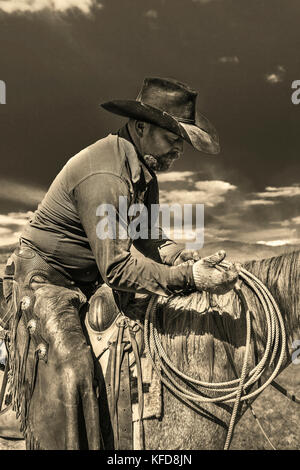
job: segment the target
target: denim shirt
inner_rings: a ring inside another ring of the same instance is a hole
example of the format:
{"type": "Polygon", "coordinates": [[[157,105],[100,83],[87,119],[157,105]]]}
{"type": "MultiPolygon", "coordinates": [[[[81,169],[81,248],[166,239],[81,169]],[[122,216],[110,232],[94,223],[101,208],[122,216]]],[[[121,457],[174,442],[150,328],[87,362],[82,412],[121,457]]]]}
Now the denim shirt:
{"type": "Polygon", "coordinates": [[[185,264],[176,267],[172,265],[184,246],[168,239],[142,239],[132,240],[129,235],[119,235],[119,225],[128,223],[131,219],[127,211],[125,221],[124,214],[119,211],[119,196],[127,197],[128,209],[132,203],[144,203],[147,208],[158,203],[158,185],[156,176],[141,160],[130,138],[127,127],[123,127],[118,134],[111,134],[86,148],[70,159],[57,176],[20,237],[24,243],[34,248],[48,263],[71,279],[79,283],[92,282],[98,278],[114,289],[127,292],[152,293],[167,296],[194,286],[191,266],[185,264]],[[110,204],[116,211],[116,237],[100,239],[97,229],[100,219],[96,211],[101,204],[110,204]],[[145,256],[135,256],[131,251],[132,244],[145,256]]]}

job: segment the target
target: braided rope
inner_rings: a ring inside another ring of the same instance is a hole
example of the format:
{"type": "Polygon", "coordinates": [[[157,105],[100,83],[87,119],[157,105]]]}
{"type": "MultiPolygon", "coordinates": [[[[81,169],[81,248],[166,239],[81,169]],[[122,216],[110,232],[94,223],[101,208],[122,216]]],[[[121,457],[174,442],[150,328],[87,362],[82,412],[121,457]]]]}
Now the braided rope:
{"type": "MultiPolygon", "coordinates": [[[[240,273],[240,277],[245,283],[256,295],[263,308],[265,314],[267,327],[267,339],[264,353],[258,364],[247,374],[247,369],[251,338],[251,314],[248,309],[246,301],[241,289],[237,286],[235,290],[240,299],[245,311],[246,317],[247,333],[245,353],[240,378],[225,382],[213,383],[201,381],[187,376],[170,361],[160,341],[156,325],[156,312],[158,296],[152,295],[146,312],[144,333],[145,347],[154,368],[160,379],[170,390],[189,404],[206,403],[234,403],[224,449],[228,449],[231,441],[240,403],[258,395],[269,385],[278,374],[285,357],[286,334],[283,320],[276,302],[271,294],[260,280],[243,268],[240,273]],[[252,392],[247,394],[247,390],[250,386],[257,382],[267,369],[274,361],[279,352],[279,357],[273,372],[265,382],[252,392]],[[174,378],[170,371],[176,376],[185,381],[187,386],[197,385],[203,389],[197,393],[190,392],[174,378]],[[224,395],[211,397],[204,394],[206,390],[224,395]]],[[[225,261],[219,264],[225,268],[229,266],[225,261]]]]}

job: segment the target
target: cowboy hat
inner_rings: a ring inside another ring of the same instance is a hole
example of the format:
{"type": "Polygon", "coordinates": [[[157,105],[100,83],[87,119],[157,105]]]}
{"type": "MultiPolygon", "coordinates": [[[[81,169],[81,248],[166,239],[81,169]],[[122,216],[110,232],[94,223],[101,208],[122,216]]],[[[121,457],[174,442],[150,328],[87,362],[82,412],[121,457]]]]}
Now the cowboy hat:
{"type": "Polygon", "coordinates": [[[201,151],[208,154],[218,154],[220,150],[219,142],[217,133],[214,127],[207,118],[196,112],[196,100],[198,93],[185,84],[173,79],[154,77],[144,79],[143,86],[136,100],[115,100],[103,103],[101,106],[108,111],[116,114],[151,123],[168,130],[181,137],[189,143],[197,150],[201,151]]]}

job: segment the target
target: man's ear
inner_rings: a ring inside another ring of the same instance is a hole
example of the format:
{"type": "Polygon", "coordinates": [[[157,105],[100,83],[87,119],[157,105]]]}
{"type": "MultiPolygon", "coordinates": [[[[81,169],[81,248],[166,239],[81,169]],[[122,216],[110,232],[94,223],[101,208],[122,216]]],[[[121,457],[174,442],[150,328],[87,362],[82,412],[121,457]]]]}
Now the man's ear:
{"type": "Polygon", "coordinates": [[[138,119],[135,123],[135,130],[137,134],[140,138],[143,137],[145,131],[146,125],[146,123],[142,121],[138,121],[138,119]]]}

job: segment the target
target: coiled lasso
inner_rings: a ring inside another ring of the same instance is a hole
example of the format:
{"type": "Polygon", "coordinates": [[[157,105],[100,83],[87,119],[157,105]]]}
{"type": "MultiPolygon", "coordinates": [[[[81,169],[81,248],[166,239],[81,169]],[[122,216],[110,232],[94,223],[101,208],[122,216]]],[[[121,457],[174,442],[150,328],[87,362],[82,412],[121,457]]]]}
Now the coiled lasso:
{"type": "MultiPolygon", "coordinates": [[[[265,314],[267,326],[267,338],[265,351],[260,361],[250,372],[246,374],[251,342],[251,313],[248,308],[243,292],[237,283],[234,289],[241,301],[246,313],[246,346],[240,378],[225,382],[216,383],[204,382],[187,376],[170,361],[161,343],[156,326],[156,309],[159,296],[153,295],[149,302],[145,316],[144,333],[145,346],[154,368],[163,384],[190,406],[197,410],[197,403],[234,403],[225,443],[224,450],[229,449],[240,403],[255,397],[261,393],[273,380],[279,372],[285,357],[286,334],[283,320],[277,304],[272,295],[260,280],[242,267],[239,276],[256,295],[262,306],[265,314]],[[174,378],[170,371],[191,386],[196,385],[207,391],[217,392],[220,396],[212,397],[204,396],[187,390],[174,378]],[[274,360],[280,349],[279,357],[273,372],[267,380],[254,391],[247,393],[247,389],[259,380],[268,367],[274,360]]],[[[225,268],[230,265],[223,261],[220,265],[225,268]]]]}

